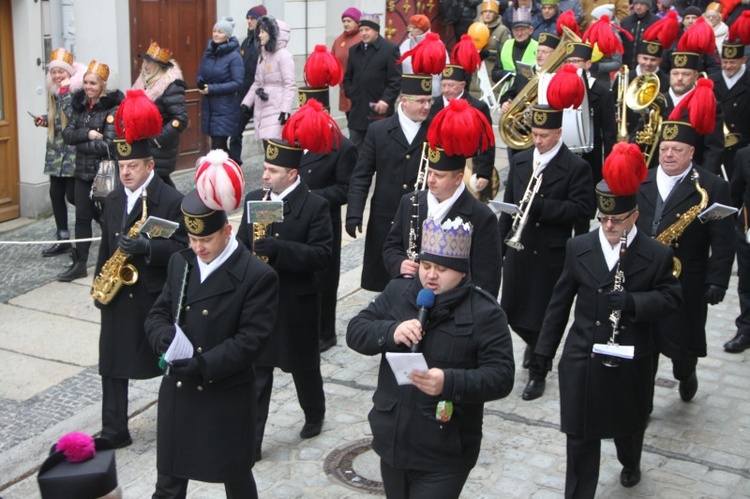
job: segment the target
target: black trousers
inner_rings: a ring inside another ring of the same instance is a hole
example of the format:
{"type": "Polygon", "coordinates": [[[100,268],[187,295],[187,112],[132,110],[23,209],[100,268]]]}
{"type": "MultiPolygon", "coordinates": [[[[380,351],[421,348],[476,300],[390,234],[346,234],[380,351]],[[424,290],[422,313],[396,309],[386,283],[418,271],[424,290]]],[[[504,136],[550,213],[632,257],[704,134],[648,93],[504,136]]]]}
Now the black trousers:
{"type": "Polygon", "coordinates": [[[220,149],[225,151],[229,154],[228,142],[229,136],[211,136],[211,149],[220,149]]]}
{"type": "MultiPolygon", "coordinates": [[[[586,439],[573,435],[567,435],[567,459],[565,497],[569,499],[575,499],[594,498],[598,482],[600,465],[601,439],[586,439]]],[[[628,437],[614,438],[619,462],[627,469],[634,469],[639,468],[643,444],[644,430],[628,437]]]]}
{"type": "Polygon", "coordinates": [[[750,335],[750,245],[745,241],[744,226],[744,216],[741,211],[739,216],[743,229],[735,231],[736,235],[736,250],[738,270],[738,291],[740,307],[740,313],[735,322],[739,334],[750,335]]]}
{"type": "Polygon", "coordinates": [[[49,193],[57,231],[68,231],[68,214],[66,201],[72,205],[75,205],[75,181],[74,177],[65,177],[49,176],[50,182],[49,193]]]}
{"type": "MultiPolygon", "coordinates": [[[[310,370],[291,372],[299,403],[305,415],[305,421],[315,423],[322,422],[325,414],[325,396],[320,368],[310,370]]],[[[256,432],[256,456],[261,448],[266,423],[268,416],[273,383],[273,367],[255,366],[256,386],[258,397],[258,402],[256,432]]]]}
{"type": "Polygon", "coordinates": [[[349,128],[349,137],[356,147],[359,152],[362,147],[366,134],[366,130],[362,131],[356,130],[349,128]]]}
{"type": "MultiPolygon", "coordinates": [[[[75,178],[74,194],[76,219],[75,220],[75,238],[91,238],[93,233],[92,226],[93,219],[100,217],[100,211],[92,200],[90,196],[93,179],[89,181],[75,178]]],[[[91,242],[80,242],[75,244],[76,250],[78,254],[79,261],[87,261],[91,244],[91,242]]]]}
{"type": "Polygon", "coordinates": [[[547,367],[539,364],[536,357],[533,353],[539,336],[539,332],[523,328],[513,327],[513,331],[527,344],[532,354],[529,360],[529,378],[541,380],[546,378],[547,372],[547,367]]]}
{"type": "MultiPolygon", "coordinates": [[[[321,289],[321,315],[320,340],[327,340],[336,337],[336,316],[337,294],[340,278],[341,245],[342,237],[341,223],[338,218],[332,218],[334,226],[333,231],[332,254],[331,261],[327,269],[317,274],[321,289]]],[[[336,206],[336,210],[340,212],[340,206],[336,206]]]]}
{"type": "Polygon", "coordinates": [[[114,378],[106,376],[102,376],[102,431],[101,436],[115,443],[120,442],[129,438],[128,421],[128,379],[118,378],[114,378]]]}
{"type": "Polygon", "coordinates": [[[238,165],[242,165],[242,161],[241,157],[242,151],[243,133],[252,116],[244,113],[240,112],[236,129],[235,134],[231,136],[229,143],[229,150],[228,152],[230,159],[234,160],[238,165]]]}
{"type": "MultiPolygon", "coordinates": [[[[188,479],[176,477],[168,475],[158,474],[156,485],[156,489],[151,499],[184,499],[186,495],[188,483],[188,479]]],[[[248,477],[242,480],[224,483],[227,499],[257,499],[258,496],[256,484],[251,470],[248,470],[248,477]]]]}
{"type": "Polygon", "coordinates": [[[470,471],[450,473],[446,472],[436,472],[393,468],[381,459],[380,464],[382,478],[387,499],[451,499],[459,497],[470,471]]]}

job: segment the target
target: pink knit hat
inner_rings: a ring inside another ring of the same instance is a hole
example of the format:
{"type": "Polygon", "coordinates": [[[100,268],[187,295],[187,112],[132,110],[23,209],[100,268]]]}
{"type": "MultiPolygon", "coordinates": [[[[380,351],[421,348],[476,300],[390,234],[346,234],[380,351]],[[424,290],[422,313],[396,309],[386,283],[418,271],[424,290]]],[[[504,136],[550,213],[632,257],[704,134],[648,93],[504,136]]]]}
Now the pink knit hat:
{"type": "Polygon", "coordinates": [[[346,17],[353,19],[356,23],[360,22],[361,15],[361,11],[358,9],[354,7],[349,7],[344,11],[342,15],[342,19],[346,17]]]}

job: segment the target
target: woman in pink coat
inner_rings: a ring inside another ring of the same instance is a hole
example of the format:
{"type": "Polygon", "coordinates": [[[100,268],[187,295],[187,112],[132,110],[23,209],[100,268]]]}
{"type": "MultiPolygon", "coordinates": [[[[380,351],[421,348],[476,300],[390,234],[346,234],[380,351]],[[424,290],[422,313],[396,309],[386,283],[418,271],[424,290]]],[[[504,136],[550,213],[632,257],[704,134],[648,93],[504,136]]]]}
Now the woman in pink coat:
{"type": "Polygon", "coordinates": [[[271,16],[263,16],[258,20],[256,29],[257,35],[256,42],[259,46],[260,55],[253,85],[243,99],[241,108],[244,113],[249,113],[253,107],[257,140],[281,137],[281,131],[292,110],[296,94],[295,71],[293,56],[286,48],[290,35],[290,29],[286,23],[271,16]]]}

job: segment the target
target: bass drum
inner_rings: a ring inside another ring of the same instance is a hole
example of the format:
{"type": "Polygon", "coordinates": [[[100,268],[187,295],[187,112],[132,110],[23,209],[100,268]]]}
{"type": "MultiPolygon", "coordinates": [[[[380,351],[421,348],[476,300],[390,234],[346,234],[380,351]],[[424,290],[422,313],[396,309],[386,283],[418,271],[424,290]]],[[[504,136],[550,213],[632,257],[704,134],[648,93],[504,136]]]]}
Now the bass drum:
{"type": "Polygon", "coordinates": [[[490,183],[481,191],[477,192],[471,185],[471,178],[474,172],[473,165],[473,159],[467,159],[465,167],[463,180],[466,188],[473,196],[485,204],[489,204],[489,201],[494,200],[499,192],[500,180],[499,175],[496,168],[493,167],[492,178],[490,183]]]}

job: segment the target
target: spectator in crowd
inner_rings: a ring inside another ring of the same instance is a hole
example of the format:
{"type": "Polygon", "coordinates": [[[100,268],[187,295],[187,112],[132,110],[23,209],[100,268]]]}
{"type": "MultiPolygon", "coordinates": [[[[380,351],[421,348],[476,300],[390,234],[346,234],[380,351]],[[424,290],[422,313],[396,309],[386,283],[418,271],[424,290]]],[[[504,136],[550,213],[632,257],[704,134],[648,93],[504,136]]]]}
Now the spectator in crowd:
{"type": "Polygon", "coordinates": [[[515,61],[519,61],[531,65],[535,64],[538,42],[530,36],[533,31],[530,11],[519,8],[518,10],[509,9],[506,13],[513,11],[514,15],[512,27],[513,38],[509,40],[503,45],[498,58],[498,63],[494,69],[493,79],[499,81],[507,72],[516,73],[515,61]]]}
{"type": "Polygon", "coordinates": [[[656,16],[651,10],[651,0],[636,0],[633,4],[633,13],[622,20],[621,27],[633,36],[633,40],[628,39],[628,37],[622,37],[622,42],[624,50],[623,57],[623,63],[632,68],[637,65],[637,54],[640,53],[643,40],[642,36],[644,31],[655,22],[659,19],[656,16]]]}
{"type": "MultiPolygon", "coordinates": [[[[400,53],[404,54],[415,47],[424,40],[426,35],[430,32],[430,22],[428,17],[422,14],[418,14],[410,17],[407,29],[407,37],[399,48],[400,53]]],[[[402,74],[414,74],[411,55],[401,62],[402,74]]],[[[441,74],[434,74],[432,83],[433,97],[440,97],[440,88],[441,74]]],[[[445,59],[446,64],[450,62],[447,51],[446,50],[445,59]]]]}
{"type": "Polygon", "coordinates": [[[498,55],[503,45],[511,36],[510,29],[503,24],[499,12],[499,3],[495,0],[486,0],[481,5],[480,20],[488,27],[490,34],[487,44],[481,52],[487,71],[490,76],[498,60],[498,55]]]}
{"type": "MultiPolygon", "coordinates": [[[[584,17],[583,21],[579,23],[582,34],[588,28],[593,21],[591,15],[591,14],[596,7],[607,4],[614,3],[615,7],[615,13],[614,17],[618,22],[622,23],[625,18],[630,14],[630,5],[628,0],[580,0],[583,9],[584,17]]],[[[563,11],[566,9],[560,9],[563,11]]]]}
{"type": "MultiPolygon", "coordinates": [[[[342,14],[341,18],[344,30],[334,41],[332,47],[332,52],[339,62],[344,70],[347,68],[350,49],[361,41],[361,36],[359,30],[359,23],[361,15],[361,11],[354,7],[348,7],[342,14]]],[[[339,84],[339,111],[344,112],[348,120],[351,107],[351,101],[345,94],[343,83],[339,84]]]]}
{"type": "MultiPolygon", "coordinates": [[[[597,61],[593,61],[589,70],[590,75],[594,77],[598,82],[608,89],[612,87],[612,73],[618,71],[622,65],[622,55],[615,52],[610,55],[602,55],[597,61]]],[[[592,12],[592,19],[595,21],[599,20],[603,15],[609,16],[613,25],[617,23],[613,15],[614,4],[606,4],[596,8],[592,12]]],[[[618,38],[622,38],[618,30],[613,26],[612,28],[613,32],[618,38]]]]}
{"type": "Polygon", "coordinates": [[[551,34],[557,34],[557,22],[560,12],[560,8],[558,0],[541,0],[541,11],[532,18],[532,27],[533,29],[532,38],[538,41],[539,35],[543,32],[551,34]]]}
{"type": "Polygon", "coordinates": [[[722,20],[722,13],[723,9],[721,4],[717,2],[712,2],[707,7],[703,15],[704,18],[713,29],[715,37],[715,41],[718,53],[721,53],[722,49],[722,44],[728,33],[728,26],[722,20]]]}

